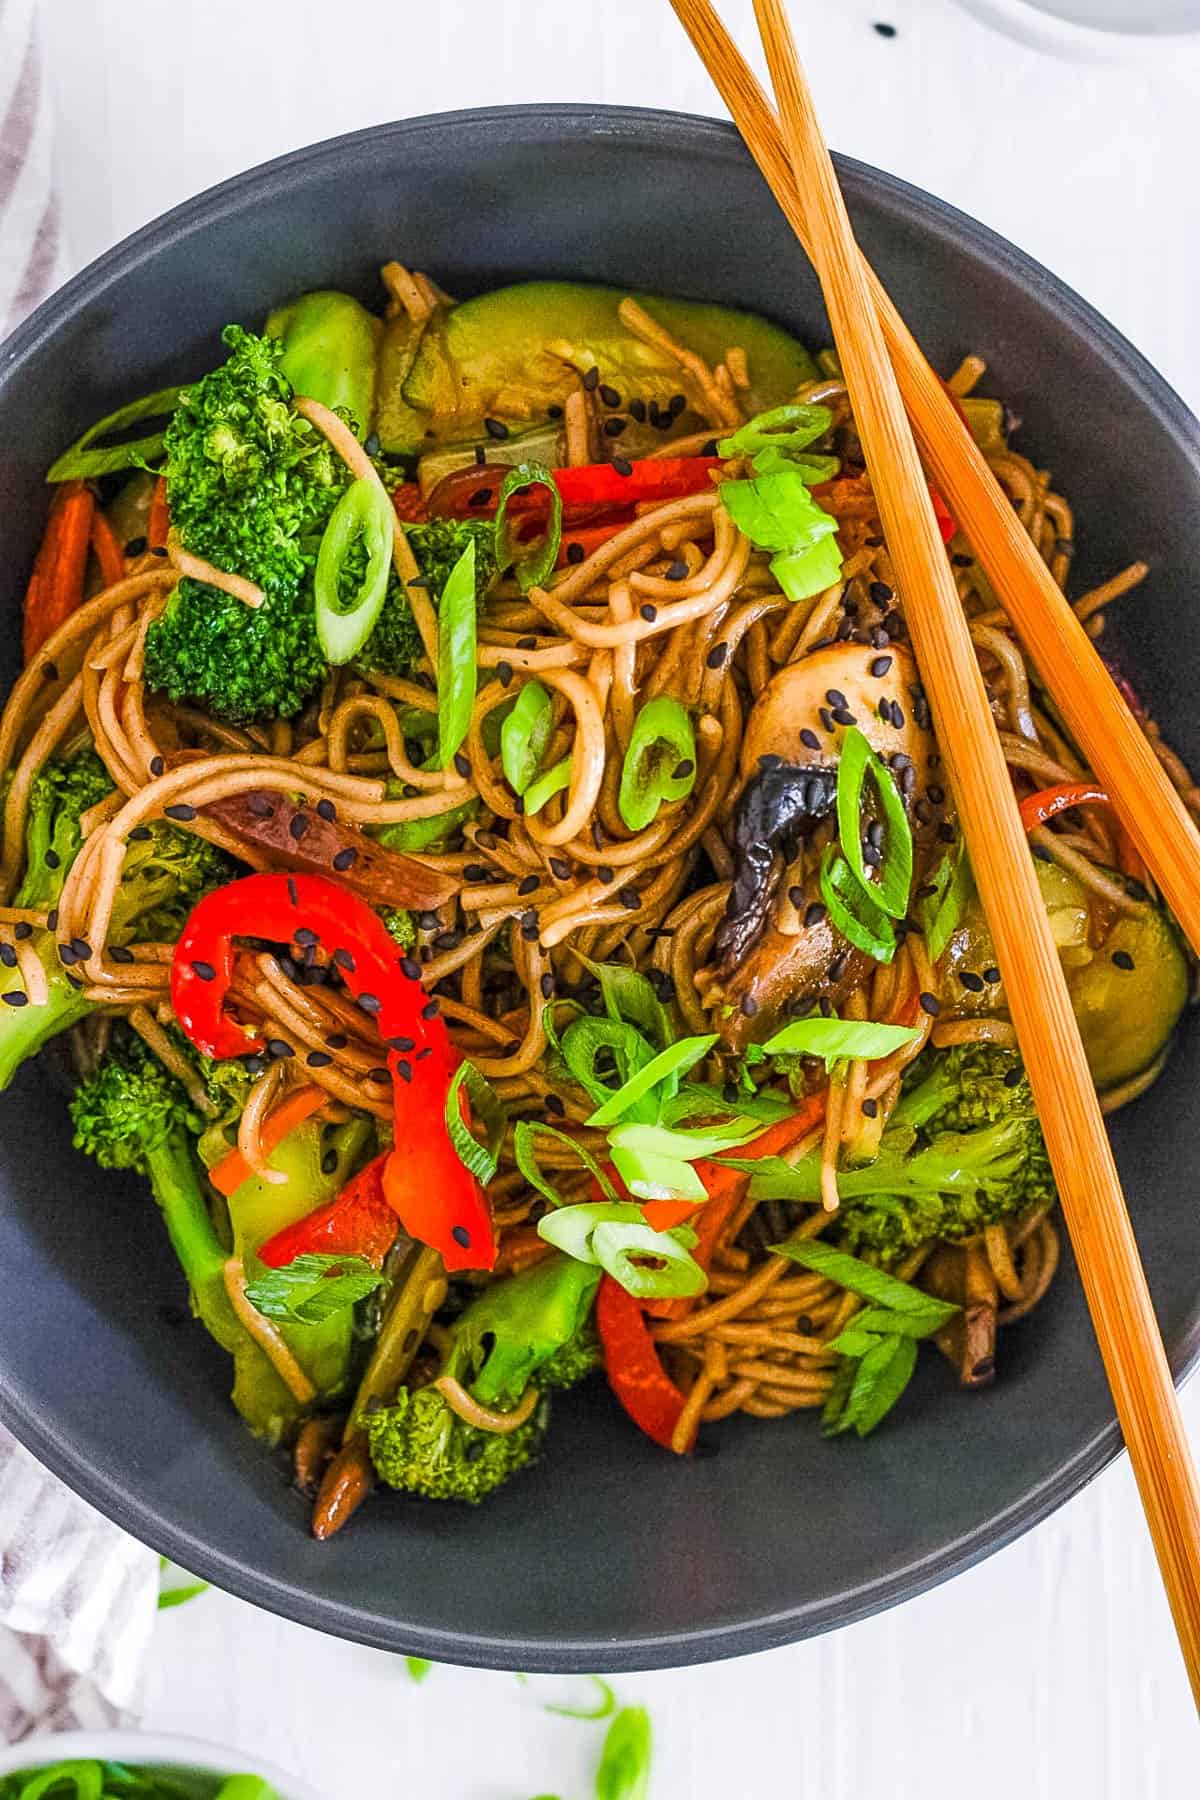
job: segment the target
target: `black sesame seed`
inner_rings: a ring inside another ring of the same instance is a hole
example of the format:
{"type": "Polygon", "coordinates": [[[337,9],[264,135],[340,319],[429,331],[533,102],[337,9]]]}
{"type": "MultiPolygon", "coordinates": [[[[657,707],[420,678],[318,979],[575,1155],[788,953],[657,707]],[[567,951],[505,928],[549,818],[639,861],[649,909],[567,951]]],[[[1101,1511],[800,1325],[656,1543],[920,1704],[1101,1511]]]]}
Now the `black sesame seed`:
{"type": "Polygon", "coordinates": [[[645,602],[639,607],[640,615],[646,622],[654,622],[657,618],[658,614],[657,607],[649,602],[645,602]]]}
{"type": "Polygon", "coordinates": [[[59,916],[57,907],[51,909],[47,916],[47,928],[52,932],[56,930],[59,916]]]}
{"type": "Polygon", "coordinates": [[[576,541],[568,543],[566,550],[566,559],[569,564],[574,565],[581,564],[585,559],[585,553],[583,545],[576,541]]]}
{"type": "Polygon", "coordinates": [[[305,836],[311,825],[311,821],[305,813],[296,812],[289,822],[289,833],[293,840],[298,842],[305,836]]]}
{"type": "Polygon", "coordinates": [[[835,723],[844,727],[852,727],[857,723],[856,716],[844,707],[837,707],[831,715],[835,723]]]}
{"type": "Polygon", "coordinates": [[[950,559],[953,566],[960,567],[973,567],[974,559],[971,555],[963,553],[954,553],[950,559]]]}
{"type": "Polygon", "coordinates": [[[164,808],[164,813],[167,818],[180,822],[189,822],[195,819],[197,815],[195,807],[187,803],[177,803],[164,808]]]}
{"type": "Polygon", "coordinates": [[[476,883],[487,882],[490,878],[489,870],[483,864],[468,864],[463,867],[463,876],[465,881],[469,883],[476,883]]]}
{"type": "Polygon", "coordinates": [[[482,487],[472,492],[469,498],[469,505],[473,507],[481,507],[487,505],[493,496],[490,487],[482,487]]]}
{"type": "Polygon", "coordinates": [[[993,965],[983,970],[983,978],[984,982],[990,985],[995,985],[1001,982],[1001,973],[998,967],[993,965]]]}
{"type": "Polygon", "coordinates": [[[135,960],[132,952],[127,948],[119,946],[109,946],[107,953],[112,961],[121,964],[132,964],[135,960]]]}
{"type": "Polygon", "coordinates": [[[509,427],[501,421],[491,417],[485,417],[483,423],[489,437],[496,441],[505,441],[509,436],[509,427]]]}
{"type": "Polygon", "coordinates": [[[339,1158],[336,1149],[330,1148],[323,1153],[321,1161],[322,1172],[326,1174],[332,1174],[337,1170],[339,1158]]]}
{"type": "Polygon", "coordinates": [[[621,456],[614,456],[612,460],[612,466],[619,476],[628,477],[632,475],[632,464],[628,459],[621,456]]]}
{"type": "Polygon", "coordinates": [[[740,1002],[740,1010],[744,1017],[752,1017],[756,1015],[759,1009],[759,1004],[753,996],[747,993],[742,996],[740,1002]]]}
{"type": "Polygon", "coordinates": [[[358,997],[356,1003],[360,1010],[372,1016],[378,1015],[382,1009],[382,1003],[379,997],[369,992],[363,992],[358,997]]]}
{"type": "Polygon", "coordinates": [[[381,447],[379,436],[372,431],[365,440],[363,446],[365,452],[368,457],[375,457],[379,455],[381,447]]]}
{"type": "Polygon", "coordinates": [[[395,1066],[396,1072],[403,1081],[407,1082],[411,1082],[412,1078],[412,1064],[406,1058],[398,1057],[395,1066]]]}
{"type": "Polygon", "coordinates": [[[818,707],[818,714],[822,727],[827,734],[833,731],[833,721],[828,709],[824,707],[818,707]]]}
{"type": "Polygon", "coordinates": [[[379,1085],[391,1084],[391,1075],[389,1069],[382,1066],[374,1066],[366,1072],[366,1080],[379,1085]]]}
{"type": "Polygon", "coordinates": [[[940,786],[931,784],[927,790],[929,800],[934,804],[939,806],[943,804],[945,799],[945,790],[940,786]]]}
{"type": "Polygon", "coordinates": [[[349,847],[335,854],[332,860],[332,867],[340,873],[350,869],[357,859],[358,853],[353,847],[349,847]]]}
{"type": "Polygon", "coordinates": [[[695,769],[695,762],[690,759],[684,759],[673,769],[672,779],[678,781],[685,780],[693,774],[695,769]]]}
{"type": "Polygon", "coordinates": [[[971,992],[977,993],[984,991],[985,984],[982,976],[971,971],[964,970],[959,972],[959,979],[964,988],[971,992]]]}
{"type": "Polygon", "coordinates": [[[868,843],[876,849],[881,848],[884,840],[884,827],[882,821],[874,820],[867,825],[866,835],[868,843]]]}
{"type": "Polygon", "coordinates": [[[564,881],[570,879],[572,872],[571,864],[565,859],[559,856],[551,855],[548,860],[551,871],[557,879],[564,881]]]}
{"type": "Polygon", "coordinates": [[[1020,1084],[1023,1078],[1023,1068],[1019,1065],[1010,1069],[1003,1078],[1004,1085],[1009,1088],[1014,1088],[1020,1084]]]}
{"type": "Polygon", "coordinates": [[[838,625],[835,635],[835,641],[843,642],[848,641],[854,630],[853,619],[849,616],[843,616],[838,625]]]}
{"type": "Polygon", "coordinates": [[[520,927],[520,934],[524,940],[531,943],[537,941],[539,929],[537,920],[536,916],[522,920],[520,927]]]}
{"type": "Polygon", "coordinates": [[[6,942],[0,942],[0,962],[7,968],[11,969],[17,966],[17,954],[14,946],[6,942]]]}
{"type": "Polygon", "coordinates": [[[826,908],[823,902],[813,901],[807,906],[804,916],[804,923],[807,928],[812,928],[821,923],[826,915],[826,908]]]}
{"type": "Polygon", "coordinates": [[[944,822],[938,826],[937,836],[939,840],[952,845],[956,840],[956,835],[954,827],[948,822],[944,822]]]}
{"type": "Polygon", "coordinates": [[[600,373],[598,367],[592,366],[582,376],[582,384],[586,392],[593,392],[598,388],[600,380],[600,373]]]}
{"type": "Polygon", "coordinates": [[[327,798],[322,798],[317,802],[316,811],[319,817],[326,822],[333,822],[336,818],[336,809],[333,802],[327,798]]]}
{"type": "Polygon", "coordinates": [[[641,899],[638,890],[630,885],[618,890],[618,901],[629,910],[639,910],[641,903],[641,899]]]}
{"type": "Polygon", "coordinates": [[[564,410],[561,404],[553,403],[547,406],[547,417],[553,420],[557,420],[563,417],[564,410]]]}
{"type": "Polygon", "coordinates": [[[861,1109],[864,1116],[873,1120],[878,1114],[878,1100],[868,1096],[861,1101],[861,1109]]]}
{"type": "Polygon", "coordinates": [[[898,34],[897,26],[880,21],[873,24],[873,29],[877,35],[887,40],[894,39],[898,34]]]}
{"type": "Polygon", "coordinates": [[[687,404],[686,395],[678,392],[671,396],[668,406],[668,411],[672,417],[678,417],[685,409],[687,404]]]}
{"type": "Polygon", "coordinates": [[[903,730],[905,723],[905,715],[899,701],[893,701],[891,707],[891,722],[894,728],[898,730],[903,730]]]}
{"type": "Polygon", "coordinates": [[[477,468],[486,466],[486,453],[482,445],[478,444],[474,446],[474,464],[477,468]]]}
{"type": "Polygon", "coordinates": [[[803,728],[799,734],[800,743],[811,750],[820,750],[820,741],[816,733],[809,728],[803,728]]]}
{"type": "Polygon", "coordinates": [[[160,558],[164,558],[169,554],[165,545],[156,545],[151,547],[150,553],[160,558]]]}
{"type": "Polygon", "coordinates": [[[548,971],[541,976],[539,985],[541,994],[544,1000],[549,1000],[553,997],[555,990],[555,977],[548,971]]]}
{"type": "Polygon", "coordinates": [[[873,677],[880,678],[884,676],[892,666],[893,658],[889,656],[879,656],[870,663],[870,672],[873,677]]]}
{"type": "Polygon", "coordinates": [[[891,587],[881,581],[873,581],[870,585],[868,590],[871,600],[881,608],[890,605],[894,597],[894,592],[891,587]]]}
{"type": "Polygon", "coordinates": [[[630,400],[629,409],[631,416],[639,423],[645,422],[647,415],[646,403],[640,398],[636,397],[630,400]]]}
{"type": "Polygon", "coordinates": [[[825,697],[831,709],[845,708],[848,703],[845,694],[838,689],[828,689],[825,697]]]}
{"type": "Polygon", "coordinates": [[[209,982],[215,979],[215,969],[210,962],[198,959],[192,961],[191,967],[195,975],[204,982],[209,982]]]}
{"type": "Polygon", "coordinates": [[[541,883],[538,874],[531,873],[520,881],[517,888],[517,892],[520,897],[524,897],[535,892],[541,883]]]}
{"type": "Polygon", "coordinates": [[[45,854],[44,862],[46,867],[52,870],[57,870],[61,865],[61,857],[54,849],[48,849],[45,854]]]}
{"type": "Polygon", "coordinates": [[[246,803],[247,811],[253,816],[259,818],[271,818],[274,813],[274,806],[270,797],[263,793],[252,792],[246,796],[246,803]]]}
{"type": "Polygon", "coordinates": [[[928,992],[922,992],[919,997],[921,1007],[929,1016],[936,1017],[940,1010],[939,1002],[936,996],[928,992]]]}
{"type": "Polygon", "coordinates": [[[497,677],[502,687],[507,687],[513,679],[513,667],[506,661],[499,661],[496,668],[497,677]]]}
{"type": "Polygon", "coordinates": [[[605,436],[612,438],[619,437],[625,430],[628,422],[622,417],[611,417],[604,422],[603,431],[605,436]]]}
{"type": "Polygon", "coordinates": [[[313,1050],[306,1057],[306,1065],[311,1068],[320,1068],[328,1066],[332,1063],[333,1058],[327,1051],[313,1050]]]}
{"type": "Polygon", "coordinates": [[[460,751],[456,753],[453,759],[455,769],[458,774],[465,779],[470,775],[471,765],[468,757],[460,751]]]}
{"type": "Polygon", "coordinates": [[[18,920],[14,926],[14,936],[19,941],[23,941],[27,939],[32,935],[33,927],[27,920],[18,920]]]}
{"type": "Polygon", "coordinates": [[[873,628],[870,634],[870,641],[873,647],[880,650],[887,648],[891,641],[889,634],[881,625],[873,628]]]}
{"type": "Polygon", "coordinates": [[[674,560],[665,572],[665,579],[672,581],[681,581],[687,578],[688,572],[688,566],[685,560],[674,560]]]}
{"type": "Polygon", "coordinates": [[[285,1060],[291,1058],[295,1053],[293,1046],[278,1037],[267,1040],[266,1050],[273,1060],[285,1060]]]}
{"type": "Polygon", "coordinates": [[[161,755],[156,755],[151,760],[149,766],[151,775],[156,778],[162,776],[165,771],[165,761],[161,755]]]}
{"type": "Polygon", "coordinates": [[[765,774],[777,772],[784,766],[784,760],[782,756],[776,753],[764,753],[759,758],[759,769],[765,774]]]}
{"type": "Polygon", "coordinates": [[[65,967],[72,967],[78,959],[74,950],[70,943],[64,943],[57,946],[60,963],[65,967]]]}
{"type": "Polygon", "coordinates": [[[848,960],[848,953],[844,952],[832,960],[828,969],[829,980],[838,981],[844,975],[848,960]]]}
{"type": "Polygon", "coordinates": [[[727,659],[728,647],[725,643],[718,643],[709,650],[706,659],[706,665],[709,669],[714,670],[721,668],[727,659]]]}
{"type": "Polygon", "coordinates": [[[832,1016],[833,1012],[833,1005],[829,997],[824,995],[819,998],[817,1004],[819,1013],[824,1018],[828,1018],[832,1016]]]}
{"type": "Polygon", "coordinates": [[[124,555],[132,557],[144,554],[147,548],[148,540],[144,534],[130,538],[123,546],[124,555]]]}
{"type": "Polygon", "coordinates": [[[1115,966],[1125,971],[1134,971],[1135,965],[1133,957],[1126,950],[1116,950],[1112,956],[1112,961],[1115,966]]]}
{"type": "Polygon", "coordinates": [[[457,948],[463,940],[464,933],[460,930],[450,929],[437,934],[432,941],[433,948],[440,952],[448,952],[457,948]]]}
{"type": "Polygon", "coordinates": [[[565,1105],[559,1096],[553,1093],[548,1093],[544,1098],[543,1104],[545,1111],[553,1116],[564,1117],[566,1110],[565,1105]]]}
{"type": "Polygon", "coordinates": [[[595,876],[602,884],[607,885],[611,884],[615,879],[615,873],[613,869],[604,865],[596,867],[595,876]]]}
{"type": "Polygon", "coordinates": [[[861,853],[864,864],[869,867],[878,868],[882,866],[882,853],[869,843],[863,845],[861,853]]]}

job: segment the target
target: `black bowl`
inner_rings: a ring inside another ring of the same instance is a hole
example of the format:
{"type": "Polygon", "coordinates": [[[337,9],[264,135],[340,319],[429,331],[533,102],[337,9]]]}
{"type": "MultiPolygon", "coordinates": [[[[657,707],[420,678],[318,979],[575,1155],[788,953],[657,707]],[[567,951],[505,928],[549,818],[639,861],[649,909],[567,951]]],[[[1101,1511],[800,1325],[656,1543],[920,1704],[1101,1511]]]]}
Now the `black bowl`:
{"type": "MultiPolygon", "coordinates": [[[[330,1632],[435,1658],[524,1669],[618,1669],[682,1663],[768,1647],[850,1621],[916,1593],[1006,1543],[1074,1493],[1118,1452],[1118,1432],[1074,1270],[1067,1268],[1034,1318],[1005,1336],[998,1386],[964,1397],[933,1357],[894,1419],[868,1442],[822,1443],[813,1418],[722,1426],[718,1455],[677,1462],[637,1435],[599,1384],[560,1403],[545,1463],[478,1510],[378,1499],[332,1544],[318,1547],[283,1471],[245,1435],[227,1402],[224,1359],[180,1313],[181,1285],[152,1206],[138,1184],[105,1177],[72,1153],[63,1097],[33,1068],[4,1104],[0,1152],[0,1414],[39,1457],[101,1510],[186,1566],[253,1601],[330,1632]]],[[[258,321],[271,302],[309,285],[343,285],[377,301],[376,266],[397,253],[461,294],[520,276],[557,274],[706,297],[762,310],[817,344],[828,336],[815,279],[734,132],[712,121],[639,111],[537,107],[459,114],[386,126],[293,154],[191,201],[99,260],[42,308],[0,351],[0,600],[11,620],[3,678],[16,672],[21,590],[45,512],[41,473],[67,440],[122,399],[199,371],[215,358],[224,321],[258,321]]],[[[1126,668],[1182,751],[1200,759],[1200,731],[1187,668],[1200,666],[1200,620],[1191,602],[1200,548],[1200,431],[1180,401],[1113,329],[1044,271],[962,215],[876,171],[844,161],[840,170],[865,248],[937,366],[949,370],[968,349],[988,358],[992,383],[1024,419],[1023,438],[1079,507],[1082,584],[1144,554],[1154,574],[1113,630],[1126,668]]],[[[1175,1370],[1189,1365],[1200,1339],[1199,1229],[1185,1171],[1200,1158],[1192,1026],[1160,1084],[1114,1122],[1114,1138],[1175,1370]]]]}

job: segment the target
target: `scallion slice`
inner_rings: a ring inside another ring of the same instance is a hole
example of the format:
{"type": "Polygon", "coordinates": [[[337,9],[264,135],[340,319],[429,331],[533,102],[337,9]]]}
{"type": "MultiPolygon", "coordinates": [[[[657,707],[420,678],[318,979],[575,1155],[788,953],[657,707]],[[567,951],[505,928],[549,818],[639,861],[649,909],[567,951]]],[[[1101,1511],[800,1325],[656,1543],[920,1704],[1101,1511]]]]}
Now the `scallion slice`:
{"type": "Polygon", "coordinates": [[[476,585],[475,581],[476,543],[472,537],[454,565],[442,591],[438,611],[438,749],[441,766],[447,768],[466,737],[474,707],[477,685],[476,654],[476,585]]]}
{"type": "Polygon", "coordinates": [[[328,661],[336,666],[349,662],[371,635],[384,605],[390,572],[393,540],[393,512],[385,492],[378,482],[360,478],[351,483],[331,514],[320,544],[315,573],[315,618],[318,640],[328,661]],[[361,575],[353,563],[364,551],[366,560],[361,575]]]}

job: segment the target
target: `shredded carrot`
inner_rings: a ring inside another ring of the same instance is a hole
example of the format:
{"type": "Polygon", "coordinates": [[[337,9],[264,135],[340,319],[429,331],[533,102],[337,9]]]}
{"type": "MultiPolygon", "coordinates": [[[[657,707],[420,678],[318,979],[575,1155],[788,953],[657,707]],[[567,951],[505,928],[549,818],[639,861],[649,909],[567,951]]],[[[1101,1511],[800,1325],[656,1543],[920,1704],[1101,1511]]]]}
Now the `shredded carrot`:
{"type": "Polygon", "coordinates": [[[24,656],[27,663],[82,603],[94,503],[90,489],[80,480],[59,485],[26,593],[24,617],[24,656]]]}
{"type": "Polygon", "coordinates": [[[160,475],[155,486],[148,515],[147,532],[147,539],[150,549],[161,549],[166,547],[169,527],[166,478],[160,475]]]}
{"type": "MultiPolygon", "coordinates": [[[[322,1087],[312,1085],[291,1091],[264,1121],[259,1135],[263,1153],[267,1155],[328,1101],[329,1096],[322,1087]]],[[[254,1173],[239,1149],[234,1149],[210,1170],[210,1179],[219,1192],[229,1197],[254,1173]]]]}
{"type": "Polygon", "coordinates": [[[103,586],[108,587],[123,579],[125,574],[125,561],[123,548],[108,518],[101,510],[96,509],[92,518],[90,537],[91,548],[99,565],[103,586]]]}

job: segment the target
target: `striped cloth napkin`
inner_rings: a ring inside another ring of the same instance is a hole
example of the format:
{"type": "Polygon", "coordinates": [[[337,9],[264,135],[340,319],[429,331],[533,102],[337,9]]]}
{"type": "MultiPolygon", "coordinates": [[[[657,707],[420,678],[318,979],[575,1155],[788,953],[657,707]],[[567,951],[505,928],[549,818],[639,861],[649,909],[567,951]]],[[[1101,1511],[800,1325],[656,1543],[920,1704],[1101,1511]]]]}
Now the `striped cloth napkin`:
{"type": "MultiPolygon", "coordinates": [[[[107,1726],[130,1722],[138,1707],[156,1611],[158,1558],[69,1492],[0,1427],[0,1740],[11,1744],[36,1731],[107,1726]]],[[[67,274],[52,156],[51,100],[36,30],[35,0],[0,0],[0,341],[67,274]]]]}

